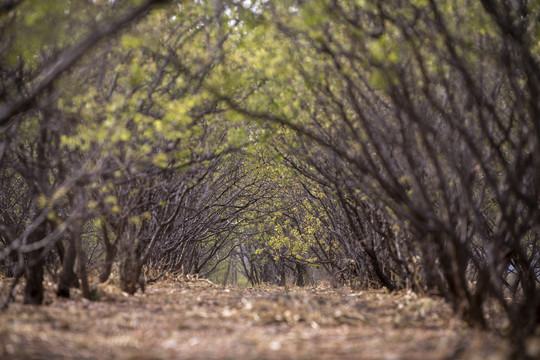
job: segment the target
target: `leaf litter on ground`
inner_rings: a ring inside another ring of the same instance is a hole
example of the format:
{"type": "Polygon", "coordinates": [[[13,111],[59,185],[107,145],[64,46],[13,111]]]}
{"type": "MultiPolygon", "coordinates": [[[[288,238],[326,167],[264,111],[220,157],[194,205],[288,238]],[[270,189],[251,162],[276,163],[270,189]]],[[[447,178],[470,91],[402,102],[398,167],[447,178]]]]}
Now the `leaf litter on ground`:
{"type": "MultiPolygon", "coordinates": [[[[71,299],[56,299],[53,283],[46,284],[46,305],[39,307],[22,305],[22,286],[18,291],[15,302],[4,312],[0,314],[0,358],[5,359],[195,359],[413,359],[504,359],[509,357],[509,344],[494,334],[471,329],[458,319],[441,299],[419,296],[408,290],[391,293],[381,290],[352,291],[346,288],[338,289],[326,287],[285,288],[266,286],[251,288],[224,287],[196,277],[179,276],[167,278],[148,286],[146,292],[130,296],[122,292],[114,282],[96,285],[100,301],[87,301],[76,288],[71,299]]],[[[540,355],[540,335],[529,340],[529,351],[533,356],[540,355]]],[[[5,278],[0,289],[7,288],[5,278]]]]}

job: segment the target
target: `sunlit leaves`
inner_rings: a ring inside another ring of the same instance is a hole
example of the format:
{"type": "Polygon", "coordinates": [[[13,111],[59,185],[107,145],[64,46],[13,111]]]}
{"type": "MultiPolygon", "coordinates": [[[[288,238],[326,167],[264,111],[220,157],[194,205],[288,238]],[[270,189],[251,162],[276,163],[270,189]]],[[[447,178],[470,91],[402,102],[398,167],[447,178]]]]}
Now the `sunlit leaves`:
{"type": "Polygon", "coordinates": [[[128,34],[123,35],[121,39],[121,44],[123,48],[127,50],[141,47],[143,44],[143,40],[141,36],[137,36],[130,33],[126,33],[128,34]]]}

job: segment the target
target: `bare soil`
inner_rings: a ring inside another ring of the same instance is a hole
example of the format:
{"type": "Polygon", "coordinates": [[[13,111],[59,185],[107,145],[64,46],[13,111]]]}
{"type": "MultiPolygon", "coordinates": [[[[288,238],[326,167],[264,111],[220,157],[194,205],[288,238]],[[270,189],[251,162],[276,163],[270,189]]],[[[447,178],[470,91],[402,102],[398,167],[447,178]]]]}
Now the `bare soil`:
{"type": "MultiPolygon", "coordinates": [[[[509,357],[509,344],[494,334],[471,329],[458,319],[441,299],[420,297],[411,292],[361,291],[315,287],[285,289],[274,287],[246,288],[222,287],[203,280],[183,278],[166,280],[148,286],[145,293],[128,296],[112,284],[99,286],[100,301],[83,300],[75,289],[73,299],[59,299],[54,296],[54,285],[47,283],[46,305],[38,307],[22,305],[21,288],[15,302],[5,311],[0,314],[0,359],[7,359],[479,359],[505,359],[509,357]]],[[[540,357],[540,336],[535,336],[528,343],[529,354],[540,357]]],[[[8,286],[7,280],[1,280],[0,292],[4,296],[8,286]]]]}

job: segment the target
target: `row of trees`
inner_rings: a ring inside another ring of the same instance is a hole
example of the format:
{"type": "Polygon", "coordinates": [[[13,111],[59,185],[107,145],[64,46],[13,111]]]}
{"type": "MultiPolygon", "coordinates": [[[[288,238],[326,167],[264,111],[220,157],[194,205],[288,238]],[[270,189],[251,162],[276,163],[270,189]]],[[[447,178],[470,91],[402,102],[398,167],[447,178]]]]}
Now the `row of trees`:
{"type": "Polygon", "coordinates": [[[247,166],[235,154],[245,140],[239,126],[226,121],[216,99],[209,97],[201,86],[219,60],[213,56],[223,42],[217,17],[205,7],[193,6],[154,8],[157,1],[147,1],[142,4],[43,2],[39,5],[30,1],[16,4],[3,15],[2,43],[6,46],[2,60],[2,132],[0,160],[2,165],[1,264],[3,273],[14,277],[13,288],[23,273],[26,279],[25,303],[40,304],[43,300],[43,275],[46,267],[57,276],[59,296],[69,296],[69,288],[80,284],[85,297],[92,298],[87,269],[99,272],[99,281],[108,281],[114,263],[118,265],[121,288],[133,294],[140,285],[141,270],[146,263],[173,272],[200,272],[218,250],[233,237],[241,221],[240,216],[264,193],[255,181],[244,180],[247,166]],[[33,37],[44,26],[52,26],[51,33],[59,36],[39,40],[37,48],[31,48],[33,37]],[[131,28],[121,36],[111,36],[127,26],[131,28]],[[72,28],[72,39],[60,34],[72,28]],[[81,29],[79,23],[89,24],[81,29]]]}
{"type": "Polygon", "coordinates": [[[27,0],[1,3],[0,162],[1,166],[0,265],[4,274],[26,278],[25,303],[41,303],[43,272],[47,268],[57,275],[59,295],[69,296],[69,288],[80,283],[85,297],[92,297],[87,272],[98,271],[100,281],[107,281],[116,263],[123,290],[134,294],[144,265],[167,272],[199,273],[206,276],[238,266],[251,285],[266,282],[284,285],[291,276],[297,285],[304,285],[322,272],[351,285],[413,290],[443,296],[471,325],[504,330],[520,350],[524,339],[537,328],[540,314],[540,244],[538,240],[540,180],[540,61],[538,5],[535,1],[375,1],[236,1],[180,2],[170,1],[84,2],[27,0]],[[494,303],[512,324],[504,329],[488,321],[494,303]]]}
{"type": "Polygon", "coordinates": [[[539,215],[540,115],[540,53],[538,45],[538,3],[483,0],[477,3],[456,1],[379,2],[331,1],[259,3],[263,11],[252,11],[255,30],[245,37],[255,37],[261,46],[256,52],[251,71],[236,75],[238,88],[250,82],[253,75],[264,85],[247,100],[222,93],[225,102],[241,114],[291,129],[298,136],[282,149],[290,165],[304,177],[316,183],[326,196],[305,189],[321,211],[331,203],[340,210],[317,216],[321,221],[332,222],[324,228],[328,239],[337,223],[344,225],[336,240],[344,253],[353,254],[363,276],[373,276],[380,285],[393,290],[409,284],[420,291],[441,293],[472,326],[489,327],[487,309],[493,301],[505,313],[511,325],[507,331],[517,345],[537,327],[540,310],[539,215]]]}

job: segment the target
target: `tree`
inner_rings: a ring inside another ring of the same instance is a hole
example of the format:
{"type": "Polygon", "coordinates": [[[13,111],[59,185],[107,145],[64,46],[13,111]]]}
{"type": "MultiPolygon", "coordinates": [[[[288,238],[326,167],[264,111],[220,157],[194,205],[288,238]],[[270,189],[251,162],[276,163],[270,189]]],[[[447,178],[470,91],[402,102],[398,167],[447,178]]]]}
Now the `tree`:
{"type": "MultiPolygon", "coordinates": [[[[326,158],[336,178],[338,198],[360,245],[365,237],[360,229],[370,215],[361,211],[366,208],[362,196],[375,206],[373,211],[391,219],[414,244],[406,247],[420,250],[427,288],[437,289],[471,325],[487,327],[485,303],[491,298],[501,305],[513,325],[508,332],[520,353],[522,339],[537,326],[539,293],[537,220],[538,216],[538,105],[539,71],[538,62],[536,4],[488,1],[472,4],[461,1],[389,3],[378,2],[328,1],[299,2],[284,1],[258,4],[249,10],[261,25],[247,36],[260,47],[248,62],[256,79],[232,75],[247,83],[265,83],[247,99],[222,94],[222,98],[232,109],[250,118],[282,125],[293,130],[310,145],[304,147],[311,166],[326,158]],[[520,268],[521,294],[508,300],[505,276],[514,265],[520,268]],[[319,149],[323,156],[315,158],[313,147],[319,149]],[[473,282],[468,281],[471,273],[477,274],[473,282]]],[[[416,254],[410,251],[405,262],[413,265],[416,254]]],[[[329,172],[320,164],[317,171],[329,172]]],[[[386,226],[378,223],[377,232],[386,226]]],[[[362,247],[369,255],[370,247],[362,247]]]]}
{"type": "Polygon", "coordinates": [[[146,263],[170,272],[212,273],[228,262],[231,269],[240,263],[249,282],[285,283],[292,275],[298,285],[305,284],[312,264],[343,280],[395,290],[406,287],[443,296],[473,327],[498,328],[490,319],[491,302],[499,305],[511,325],[506,331],[520,353],[524,339],[537,328],[540,309],[540,268],[538,243],[540,143],[540,54],[538,46],[538,3],[488,0],[472,3],[459,0],[398,2],[366,1],[282,1],[230,1],[190,2],[155,8],[158,1],[131,2],[10,2],[1,7],[2,42],[0,99],[0,161],[3,192],[0,201],[11,210],[0,213],[0,265],[18,278],[26,266],[27,303],[41,303],[44,261],[54,247],[61,267],[58,295],[68,295],[77,277],[85,297],[91,297],[87,269],[101,266],[101,282],[110,276],[113,263],[119,264],[121,287],[132,294],[141,286],[139,279],[146,263]],[[89,248],[100,248],[101,257],[86,256],[89,248]],[[35,37],[28,35],[49,26],[54,30],[35,37]],[[84,236],[99,227],[102,239],[84,236]]]}

